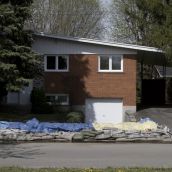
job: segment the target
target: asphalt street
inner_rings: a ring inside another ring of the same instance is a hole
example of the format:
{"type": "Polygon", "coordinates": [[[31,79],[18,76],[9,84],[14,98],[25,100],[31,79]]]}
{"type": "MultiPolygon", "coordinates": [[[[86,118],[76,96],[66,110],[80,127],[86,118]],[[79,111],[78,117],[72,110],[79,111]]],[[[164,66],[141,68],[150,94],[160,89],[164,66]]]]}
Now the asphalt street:
{"type": "Polygon", "coordinates": [[[30,143],[24,144],[0,144],[0,166],[14,166],[35,168],[48,167],[64,167],[85,168],[92,167],[96,168],[117,167],[172,167],[172,144],[116,144],[108,143],[110,144],[98,143],[30,143]]]}

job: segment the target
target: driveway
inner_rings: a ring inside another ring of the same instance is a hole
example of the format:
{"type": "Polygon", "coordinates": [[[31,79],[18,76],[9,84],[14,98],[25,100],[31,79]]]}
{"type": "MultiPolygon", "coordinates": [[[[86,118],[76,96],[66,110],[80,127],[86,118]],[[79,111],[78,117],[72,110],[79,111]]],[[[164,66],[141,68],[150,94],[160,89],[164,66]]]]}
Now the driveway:
{"type": "Polygon", "coordinates": [[[34,168],[47,167],[71,167],[82,168],[93,167],[97,168],[116,167],[172,167],[172,145],[168,144],[110,144],[74,143],[28,143],[30,144],[7,145],[0,145],[0,166],[11,166],[30,167],[34,168]]]}
{"type": "Polygon", "coordinates": [[[138,119],[148,117],[150,118],[159,124],[168,126],[171,130],[172,128],[172,108],[150,108],[146,109],[136,112],[136,118],[138,119]]]}

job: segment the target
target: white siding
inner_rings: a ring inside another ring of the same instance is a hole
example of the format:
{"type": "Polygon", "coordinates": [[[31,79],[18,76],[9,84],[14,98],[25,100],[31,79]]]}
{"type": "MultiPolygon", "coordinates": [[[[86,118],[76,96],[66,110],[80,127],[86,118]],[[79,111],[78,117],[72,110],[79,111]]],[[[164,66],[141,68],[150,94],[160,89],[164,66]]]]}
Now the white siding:
{"type": "Polygon", "coordinates": [[[92,44],[86,43],[77,42],[69,40],[63,40],[50,38],[40,37],[35,37],[35,40],[32,46],[33,50],[41,54],[66,54],[64,55],[71,54],[137,54],[137,52],[136,50],[132,50],[130,49],[113,47],[109,46],[92,44]]]}
{"type": "Polygon", "coordinates": [[[8,92],[7,99],[7,104],[12,104],[25,105],[29,105],[31,103],[30,100],[30,95],[33,87],[31,82],[31,84],[27,87],[25,87],[19,92],[8,92]]]}
{"type": "Polygon", "coordinates": [[[19,92],[8,92],[7,99],[7,104],[19,104],[19,92]]]}

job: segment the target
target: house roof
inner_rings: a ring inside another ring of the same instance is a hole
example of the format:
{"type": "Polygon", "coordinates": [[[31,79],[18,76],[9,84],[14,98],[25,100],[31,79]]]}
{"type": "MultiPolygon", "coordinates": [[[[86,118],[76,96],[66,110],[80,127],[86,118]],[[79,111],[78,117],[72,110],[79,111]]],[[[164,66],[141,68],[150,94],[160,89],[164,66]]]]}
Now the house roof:
{"type": "Polygon", "coordinates": [[[157,48],[153,47],[143,46],[131,44],[120,43],[114,42],[109,42],[100,40],[92,39],[83,38],[73,37],[75,38],[71,37],[66,37],[49,34],[47,34],[42,32],[40,33],[35,33],[33,34],[39,36],[44,37],[58,39],[72,41],[83,43],[95,44],[99,45],[115,47],[122,48],[130,49],[134,50],[138,50],[152,52],[163,53],[163,51],[157,48]]]}
{"type": "MultiPolygon", "coordinates": [[[[101,50],[103,45],[106,50],[107,47],[107,51],[105,52],[109,52],[108,49],[109,48],[113,49],[114,48],[123,49],[131,51],[135,51],[137,55],[137,59],[145,64],[158,65],[166,65],[166,60],[165,53],[160,49],[153,47],[144,46],[129,44],[113,42],[109,42],[100,40],[95,40],[91,39],[81,38],[73,37],[75,38],[70,37],[66,37],[49,34],[41,32],[42,33],[34,33],[35,36],[43,38],[54,39],[70,42],[77,43],[81,44],[80,48],[86,45],[86,44],[93,48],[92,49],[92,50],[96,47],[94,46],[100,47],[101,50]],[[94,47],[91,46],[93,45],[94,47]]],[[[80,46],[77,46],[77,50],[79,47],[80,46]]],[[[73,48],[75,49],[75,45],[73,48]]],[[[172,64],[169,65],[172,66],[172,64]]],[[[86,50],[85,52],[87,52],[86,50]]]]}

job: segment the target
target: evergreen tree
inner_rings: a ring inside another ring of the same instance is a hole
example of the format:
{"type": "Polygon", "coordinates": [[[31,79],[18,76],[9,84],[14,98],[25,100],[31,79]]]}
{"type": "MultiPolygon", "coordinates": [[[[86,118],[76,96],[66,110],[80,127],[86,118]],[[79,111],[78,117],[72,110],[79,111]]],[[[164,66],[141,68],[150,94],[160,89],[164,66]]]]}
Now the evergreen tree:
{"type": "Polygon", "coordinates": [[[30,12],[29,8],[33,0],[1,0],[0,3],[0,97],[1,97],[7,94],[7,91],[19,91],[23,86],[27,86],[32,78],[33,78],[41,73],[40,62],[40,56],[39,56],[31,50],[32,36],[32,32],[24,30],[24,26],[25,22],[30,16],[30,12]]]}
{"type": "Polygon", "coordinates": [[[126,30],[125,31],[126,37],[129,36],[130,40],[127,40],[138,44],[158,47],[165,50],[170,58],[171,55],[172,57],[172,0],[114,0],[114,5],[118,7],[116,11],[119,13],[117,18],[123,22],[118,22],[119,25],[117,27],[119,28],[118,32],[126,30]]]}

